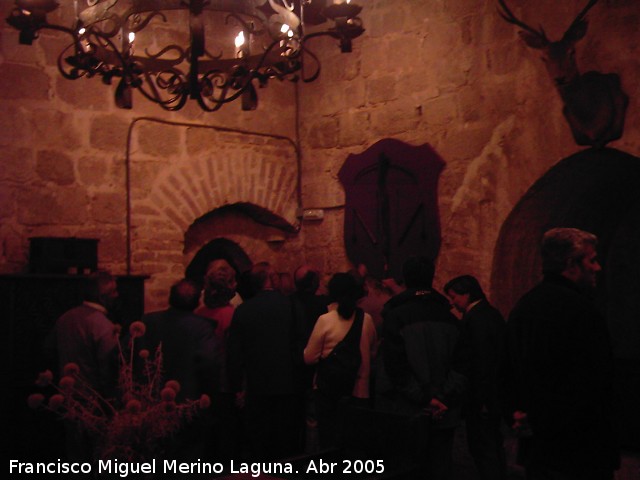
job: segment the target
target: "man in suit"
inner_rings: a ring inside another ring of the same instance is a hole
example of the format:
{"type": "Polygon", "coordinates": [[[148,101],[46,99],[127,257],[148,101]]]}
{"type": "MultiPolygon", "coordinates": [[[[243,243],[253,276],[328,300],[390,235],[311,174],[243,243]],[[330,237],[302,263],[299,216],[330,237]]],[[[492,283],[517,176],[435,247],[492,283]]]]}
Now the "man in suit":
{"type": "MultiPolygon", "coordinates": [[[[200,286],[192,280],[182,279],[171,287],[169,298],[169,309],[148,314],[141,319],[146,325],[146,333],[136,340],[136,347],[147,349],[152,356],[160,345],[162,350],[164,380],[177,380],[181,386],[175,400],[198,399],[203,393],[211,396],[218,390],[220,365],[218,340],[215,335],[215,325],[207,319],[193,313],[199,302],[201,290],[200,286]]],[[[173,440],[168,453],[169,458],[184,460],[193,460],[202,457],[215,427],[212,423],[212,411],[203,412],[201,418],[183,427],[173,440]]]]}
{"type": "Polygon", "coordinates": [[[451,280],[445,285],[444,290],[452,305],[462,316],[463,327],[456,350],[454,368],[469,379],[469,387],[464,409],[468,447],[482,480],[504,480],[506,476],[506,460],[501,431],[500,377],[501,363],[503,356],[506,331],[506,325],[501,313],[489,303],[477,279],[469,275],[462,275],[451,280]]]}
{"type": "Polygon", "coordinates": [[[218,342],[215,333],[215,325],[201,316],[193,313],[194,309],[198,306],[201,290],[198,284],[191,280],[183,279],[171,286],[169,298],[169,308],[165,310],[146,314],[142,319],[146,326],[146,333],[138,340],[140,347],[148,349],[152,355],[161,344],[164,376],[166,380],[177,380],[181,386],[178,396],[178,400],[199,398],[203,394],[211,395],[217,388],[219,371],[218,342]]]}
{"type": "Polygon", "coordinates": [[[601,269],[596,253],[597,239],[593,234],[573,228],[555,228],[544,233],[541,250],[544,279],[521,298],[511,313],[507,324],[510,365],[515,377],[512,399],[518,422],[528,420],[532,434],[526,461],[527,478],[531,480],[553,479],[562,480],[611,480],[615,469],[619,466],[619,451],[613,425],[613,360],[606,321],[592,300],[598,273],[601,269]]]}
{"type": "MultiPolygon", "coordinates": [[[[66,312],[58,319],[52,332],[51,341],[55,340],[55,355],[57,355],[60,376],[62,377],[65,365],[72,363],[77,364],[83,377],[89,385],[107,399],[115,393],[118,376],[117,352],[118,338],[116,327],[108,317],[108,313],[118,296],[116,281],[109,272],[100,271],[91,274],[86,281],[82,304],[66,312]]],[[[68,459],[72,461],[85,461],[91,458],[92,445],[87,434],[69,421],[65,421],[66,439],[66,448],[68,459]]]]}
{"type": "Polygon", "coordinates": [[[403,276],[406,289],[393,297],[386,303],[383,312],[382,341],[380,346],[375,386],[376,391],[375,402],[376,409],[413,416],[428,412],[432,413],[432,424],[429,433],[429,447],[424,457],[425,477],[434,480],[450,480],[452,476],[452,453],[455,430],[460,422],[459,398],[466,385],[466,379],[451,369],[453,352],[459,337],[459,326],[446,298],[432,287],[435,268],[431,260],[423,256],[415,256],[407,259],[403,265],[403,276]]]}
{"type": "Polygon", "coordinates": [[[227,369],[230,386],[237,396],[239,402],[244,402],[251,449],[251,460],[262,461],[283,458],[296,452],[296,416],[292,414],[298,405],[294,385],[294,361],[298,361],[290,300],[275,288],[277,275],[268,263],[262,262],[252,266],[249,277],[252,289],[257,293],[236,308],[231,322],[227,344],[227,369]]]}

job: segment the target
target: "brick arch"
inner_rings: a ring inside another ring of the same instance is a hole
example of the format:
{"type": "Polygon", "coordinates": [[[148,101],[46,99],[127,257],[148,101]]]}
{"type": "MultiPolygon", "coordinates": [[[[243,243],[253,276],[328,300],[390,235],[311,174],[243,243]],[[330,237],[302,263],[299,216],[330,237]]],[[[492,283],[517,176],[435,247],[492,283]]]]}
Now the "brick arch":
{"type": "Polygon", "coordinates": [[[295,148],[288,139],[270,138],[238,132],[223,132],[183,125],[145,125],[144,132],[140,131],[140,138],[134,137],[128,162],[131,180],[130,195],[130,273],[151,275],[146,284],[146,309],[165,306],[170,285],[184,274],[187,261],[184,254],[185,234],[194,221],[217,209],[233,204],[251,204],[279,219],[283,230],[295,231],[297,203],[297,161],[295,148]],[[169,136],[172,142],[159,151],[156,146],[169,136]]]}
{"type": "Polygon", "coordinates": [[[163,179],[154,187],[150,195],[147,207],[154,211],[151,215],[154,221],[163,221],[184,232],[194,220],[201,217],[211,211],[224,206],[243,203],[257,205],[282,218],[290,225],[295,224],[296,204],[296,173],[287,165],[268,160],[260,160],[244,154],[240,159],[223,158],[219,159],[199,158],[191,162],[188,169],[174,168],[165,174],[163,179]]]}

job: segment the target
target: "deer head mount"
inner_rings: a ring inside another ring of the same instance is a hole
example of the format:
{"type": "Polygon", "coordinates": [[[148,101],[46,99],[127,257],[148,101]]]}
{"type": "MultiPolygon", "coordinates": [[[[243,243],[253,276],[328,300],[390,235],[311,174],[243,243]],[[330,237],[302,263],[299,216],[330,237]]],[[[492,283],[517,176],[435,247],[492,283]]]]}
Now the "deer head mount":
{"type": "Polygon", "coordinates": [[[560,40],[554,41],[549,40],[543,28],[536,30],[517,18],[506,4],[505,0],[498,0],[499,6],[498,12],[505,21],[523,29],[518,33],[527,46],[540,51],[546,68],[556,87],[564,103],[563,113],[569,124],[575,141],[579,145],[602,147],[612,140],[619,139],[622,135],[628,98],[621,88],[619,76],[615,74],[605,74],[593,71],[581,74],[575,58],[575,44],[586,35],[588,25],[586,14],[599,0],[590,0],[574,19],[560,40]]]}

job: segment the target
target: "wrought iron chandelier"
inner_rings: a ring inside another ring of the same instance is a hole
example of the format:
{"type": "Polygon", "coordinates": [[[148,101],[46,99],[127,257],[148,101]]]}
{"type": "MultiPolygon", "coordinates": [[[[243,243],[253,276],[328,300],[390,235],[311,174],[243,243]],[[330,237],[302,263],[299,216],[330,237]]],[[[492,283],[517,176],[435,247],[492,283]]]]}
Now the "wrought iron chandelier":
{"type": "Polygon", "coordinates": [[[181,109],[190,98],[206,111],[214,111],[237,99],[241,99],[243,111],[257,108],[257,87],[263,87],[271,79],[311,82],[320,75],[320,60],[307,47],[307,42],[314,37],[329,36],[338,40],[342,52],[351,52],[351,40],[365,32],[358,14],[363,8],[346,0],[64,0],[62,6],[55,0],[15,0],[15,7],[7,18],[9,24],[20,31],[19,43],[30,45],[42,29],[65,32],[71,39],[58,56],[58,69],[65,78],[73,80],[83,77],[100,76],[105,84],[117,83],[115,94],[116,105],[121,108],[132,109],[132,92],[136,90],[166,110],[175,111],[181,109]],[[49,22],[47,16],[57,19],[69,18],[67,26],[49,22]],[[317,27],[309,34],[305,25],[316,26],[333,21],[330,28],[317,27]]]}

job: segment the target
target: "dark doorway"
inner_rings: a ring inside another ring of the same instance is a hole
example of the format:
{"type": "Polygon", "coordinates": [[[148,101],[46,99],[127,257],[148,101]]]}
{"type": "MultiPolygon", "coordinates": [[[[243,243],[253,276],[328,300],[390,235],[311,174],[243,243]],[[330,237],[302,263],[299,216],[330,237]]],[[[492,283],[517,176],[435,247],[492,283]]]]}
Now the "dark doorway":
{"type": "Polygon", "coordinates": [[[235,269],[237,273],[241,273],[251,268],[252,264],[251,260],[240,246],[236,243],[230,240],[223,238],[217,238],[208,243],[198,251],[186,269],[185,276],[201,283],[210,261],[217,259],[224,259],[235,269]]]}
{"type": "Polygon", "coordinates": [[[616,382],[620,398],[620,410],[623,431],[622,440],[626,447],[640,448],[640,411],[636,408],[640,403],[640,267],[640,159],[615,149],[587,149],[561,161],[536,182],[517,204],[503,225],[496,245],[492,274],[492,299],[501,311],[507,314],[518,299],[540,279],[539,245],[543,232],[552,227],[574,227],[590,231],[599,237],[599,253],[604,272],[598,285],[598,301],[602,311],[606,313],[617,365],[616,382]]]}

